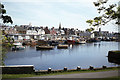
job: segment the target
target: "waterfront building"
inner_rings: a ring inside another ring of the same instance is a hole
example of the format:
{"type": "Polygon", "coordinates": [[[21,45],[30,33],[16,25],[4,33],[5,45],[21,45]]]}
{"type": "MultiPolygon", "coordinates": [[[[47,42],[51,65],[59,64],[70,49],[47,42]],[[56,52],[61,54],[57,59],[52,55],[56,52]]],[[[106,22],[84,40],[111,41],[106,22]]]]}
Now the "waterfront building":
{"type": "Polygon", "coordinates": [[[74,28],[72,28],[68,30],[68,35],[76,35],[75,32],[74,28]]]}
{"type": "Polygon", "coordinates": [[[30,26],[28,25],[22,25],[20,26],[15,26],[15,27],[18,32],[18,34],[26,34],[27,28],[30,26]]]}
{"type": "Polygon", "coordinates": [[[100,31],[95,31],[93,32],[96,38],[109,38],[107,39],[115,37],[114,33],[113,32],[111,33],[108,31],[101,31],[101,27],[99,30],[100,31]]]}
{"type": "Polygon", "coordinates": [[[26,32],[26,34],[31,35],[38,35],[45,34],[45,30],[44,32],[43,28],[39,27],[29,27],[26,32]]]}
{"type": "Polygon", "coordinates": [[[62,36],[66,35],[65,34],[64,30],[60,30],[60,35],[62,36]]]}
{"type": "Polygon", "coordinates": [[[45,34],[50,34],[50,31],[47,26],[44,28],[45,34]]]}
{"type": "Polygon", "coordinates": [[[105,37],[107,37],[112,38],[110,37],[115,37],[117,36],[113,33],[109,33],[109,31],[101,31],[101,29],[99,29],[99,31],[90,32],[88,31],[82,31],[77,29],[71,28],[61,28],[61,23],[59,24],[59,28],[54,28],[53,26],[50,30],[47,26],[44,28],[42,26],[40,27],[33,27],[30,25],[24,25],[18,26],[16,25],[12,27],[7,26],[9,27],[3,27],[2,29],[4,33],[4,34],[8,34],[6,35],[13,38],[16,40],[25,40],[25,39],[29,40],[34,39],[38,40],[38,39],[53,40],[60,39],[60,40],[64,38],[65,39],[66,39],[72,36],[79,37],[81,39],[87,39],[94,38],[99,37],[97,38],[102,37],[100,38],[105,37]]]}
{"type": "Polygon", "coordinates": [[[4,33],[7,34],[17,34],[19,32],[15,29],[17,28],[11,27],[7,27],[3,29],[4,33]]]}
{"type": "Polygon", "coordinates": [[[53,26],[50,31],[51,36],[52,35],[56,35],[57,32],[56,31],[53,26]]]}
{"type": "Polygon", "coordinates": [[[5,31],[8,35],[9,36],[15,39],[16,40],[30,39],[40,39],[42,34],[43,36],[45,33],[44,29],[41,27],[42,28],[38,27],[34,27],[27,25],[22,25],[20,26],[14,26],[13,29],[9,28],[11,29],[7,28],[6,27],[5,31]]]}

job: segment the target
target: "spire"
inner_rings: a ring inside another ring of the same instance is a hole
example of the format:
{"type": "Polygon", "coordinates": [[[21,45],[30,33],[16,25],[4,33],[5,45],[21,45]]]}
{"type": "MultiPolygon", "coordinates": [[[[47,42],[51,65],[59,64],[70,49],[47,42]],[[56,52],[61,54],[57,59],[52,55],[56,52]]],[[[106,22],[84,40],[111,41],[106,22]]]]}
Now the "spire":
{"type": "Polygon", "coordinates": [[[61,23],[59,23],[59,29],[61,29],[61,23]]]}
{"type": "Polygon", "coordinates": [[[29,26],[32,26],[32,23],[30,21],[29,26]]]}

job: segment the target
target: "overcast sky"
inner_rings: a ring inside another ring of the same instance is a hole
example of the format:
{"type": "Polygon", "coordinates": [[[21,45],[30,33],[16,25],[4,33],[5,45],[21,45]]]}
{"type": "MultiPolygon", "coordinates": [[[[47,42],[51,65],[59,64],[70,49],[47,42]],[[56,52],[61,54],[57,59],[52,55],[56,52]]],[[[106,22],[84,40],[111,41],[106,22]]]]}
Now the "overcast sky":
{"type": "MultiPolygon", "coordinates": [[[[11,16],[13,20],[15,26],[16,25],[25,25],[30,23],[34,26],[48,26],[50,28],[54,26],[54,27],[58,27],[59,25],[60,22],[62,26],[62,27],[73,28],[77,28],[81,30],[85,30],[85,29],[90,27],[86,22],[86,20],[91,19],[99,15],[97,12],[96,8],[94,7],[93,2],[97,0],[5,0],[1,2],[5,5],[5,9],[7,10],[7,14],[11,16]]],[[[109,24],[103,27],[102,25],[102,30],[105,31],[109,30],[110,31],[117,31],[117,27],[111,24],[109,24]]],[[[109,0],[110,3],[116,3],[120,0],[109,0]]]]}

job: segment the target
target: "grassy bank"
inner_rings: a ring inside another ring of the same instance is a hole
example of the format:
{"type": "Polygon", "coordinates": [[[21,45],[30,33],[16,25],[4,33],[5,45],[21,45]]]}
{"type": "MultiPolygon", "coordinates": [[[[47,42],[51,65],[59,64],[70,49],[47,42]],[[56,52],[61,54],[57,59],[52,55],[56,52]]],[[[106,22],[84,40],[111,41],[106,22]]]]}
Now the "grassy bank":
{"type": "Polygon", "coordinates": [[[56,72],[46,73],[42,74],[44,73],[41,73],[37,72],[39,73],[26,74],[3,74],[2,77],[4,79],[17,78],[30,77],[44,76],[53,75],[59,75],[68,74],[81,73],[95,72],[107,71],[114,70],[118,70],[118,68],[114,68],[116,67],[112,68],[110,68],[99,70],[87,70],[73,71],[68,71],[56,72]]]}

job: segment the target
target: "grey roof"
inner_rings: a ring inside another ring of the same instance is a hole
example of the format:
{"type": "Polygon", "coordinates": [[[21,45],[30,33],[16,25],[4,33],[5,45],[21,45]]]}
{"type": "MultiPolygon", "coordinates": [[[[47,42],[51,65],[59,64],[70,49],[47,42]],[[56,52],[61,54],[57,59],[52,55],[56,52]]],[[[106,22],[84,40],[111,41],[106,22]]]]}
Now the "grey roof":
{"type": "Polygon", "coordinates": [[[27,29],[27,27],[16,27],[16,30],[19,31],[26,31],[27,29]]]}

